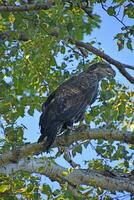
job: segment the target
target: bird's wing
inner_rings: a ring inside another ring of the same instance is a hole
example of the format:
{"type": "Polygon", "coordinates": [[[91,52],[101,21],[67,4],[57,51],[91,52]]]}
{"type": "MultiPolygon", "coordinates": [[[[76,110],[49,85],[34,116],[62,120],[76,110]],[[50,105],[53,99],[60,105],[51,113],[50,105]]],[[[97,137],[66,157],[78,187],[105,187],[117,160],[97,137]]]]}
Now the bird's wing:
{"type": "Polygon", "coordinates": [[[42,112],[45,112],[46,108],[51,102],[53,100],[56,93],[56,90],[54,91],[48,96],[46,101],[42,104],[42,112]]]}
{"type": "Polygon", "coordinates": [[[42,105],[42,113],[39,120],[39,125],[40,127],[43,123],[44,118],[46,110],[46,109],[51,102],[52,104],[52,102],[54,99],[55,93],[56,95],[56,90],[50,94],[47,99],[42,105]]]}
{"type": "Polygon", "coordinates": [[[82,74],[79,76],[77,76],[70,79],[62,84],[54,93],[47,101],[48,101],[45,111],[46,112],[43,112],[40,118],[41,134],[41,135],[38,141],[42,141],[45,137],[47,137],[46,146],[46,150],[49,149],[53,142],[56,136],[61,130],[64,123],[71,121],[75,122],[79,120],[79,118],[84,112],[88,104],[90,104],[89,98],[91,101],[97,84],[96,79],[91,76],[90,80],[88,76],[86,78],[86,74],[82,74]]]}
{"type": "Polygon", "coordinates": [[[44,122],[43,123],[48,126],[51,123],[58,120],[62,122],[64,122],[70,120],[76,116],[78,114],[84,110],[90,101],[89,102],[89,98],[92,98],[96,85],[96,82],[92,80],[91,85],[90,83],[87,87],[86,84],[84,89],[83,90],[84,85],[83,83],[83,87],[79,86],[81,85],[83,80],[80,80],[82,81],[78,83],[78,80],[74,79],[72,81],[73,83],[70,82],[66,84],[65,83],[58,88],[55,94],[53,99],[47,107],[44,118],[44,122]]]}

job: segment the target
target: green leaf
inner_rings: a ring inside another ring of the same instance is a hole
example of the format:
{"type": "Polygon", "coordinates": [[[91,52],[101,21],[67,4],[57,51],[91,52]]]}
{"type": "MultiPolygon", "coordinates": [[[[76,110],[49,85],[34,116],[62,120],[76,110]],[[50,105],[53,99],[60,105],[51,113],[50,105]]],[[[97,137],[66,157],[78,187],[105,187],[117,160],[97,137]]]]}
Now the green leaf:
{"type": "Polygon", "coordinates": [[[73,156],[77,155],[75,154],[78,153],[82,154],[82,146],[80,145],[78,145],[73,149],[72,154],[73,156]]]}
{"type": "Polygon", "coordinates": [[[129,50],[133,51],[132,44],[132,40],[130,39],[129,38],[126,44],[128,49],[131,49],[129,50]]]}
{"type": "Polygon", "coordinates": [[[123,33],[118,33],[115,37],[115,39],[122,39],[123,37],[123,33]]]}
{"type": "Polygon", "coordinates": [[[65,47],[63,45],[61,48],[61,53],[64,54],[65,54],[65,47]]]}
{"type": "Polygon", "coordinates": [[[124,15],[128,15],[128,17],[133,19],[134,17],[134,5],[131,3],[126,6],[125,7],[124,11],[124,15]]]}
{"type": "Polygon", "coordinates": [[[28,114],[31,116],[33,116],[34,112],[34,107],[32,106],[31,105],[28,111],[28,114]]]}
{"type": "Polygon", "coordinates": [[[124,47],[124,39],[118,39],[117,41],[118,49],[119,51],[123,49],[124,47]]]}
{"type": "Polygon", "coordinates": [[[125,110],[125,103],[121,103],[123,104],[120,104],[118,108],[119,110],[119,114],[120,116],[124,116],[125,110]]]}
{"type": "Polygon", "coordinates": [[[0,185],[0,193],[3,193],[9,190],[10,189],[10,185],[6,185],[2,184],[4,185],[0,185]]]}
{"type": "Polygon", "coordinates": [[[42,188],[42,192],[48,195],[49,194],[51,193],[51,187],[49,185],[45,184],[43,184],[42,188]]]}
{"type": "Polygon", "coordinates": [[[116,11],[114,7],[110,6],[107,10],[107,13],[111,16],[112,16],[116,14],[116,11]]]}
{"type": "Polygon", "coordinates": [[[64,197],[67,199],[73,200],[74,198],[72,197],[74,197],[72,192],[68,190],[67,189],[64,193],[64,197]]]}
{"type": "Polygon", "coordinates": [[[106,90],[108,86],[108,82],[105,80],[104,79],[101,83],[101,86],[102,90],[106,90]]]}
{"type": "Polygon", "coordinates": [[[60,194],[61,190],[57,189],[53,192],[54,197],[55,196],[56,196],[60,194]]]}
{"type": "Polygon", "coordinates": [[[89,144],[89,141],[88,141],[84,143],[84,147],[87,148],[89,144]]]}

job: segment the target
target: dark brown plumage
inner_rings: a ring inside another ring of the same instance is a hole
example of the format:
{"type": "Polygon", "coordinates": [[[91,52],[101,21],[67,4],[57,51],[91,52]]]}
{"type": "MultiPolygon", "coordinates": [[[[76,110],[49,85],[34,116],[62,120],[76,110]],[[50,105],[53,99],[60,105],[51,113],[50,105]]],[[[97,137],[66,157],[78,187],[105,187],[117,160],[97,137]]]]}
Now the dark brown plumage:
{"type": "Polygon", "coordinates": [[[98,62],[98,63],[91,65],[88,69],[88,70],[72,77],[61,84],[47,99],[45,103],[43,103],[42,108],[42,113],[40,117],[40,123],[39,121],[41,135],[38,141],[39,142],[43,141],[45,137],[47,137],[46,144],[46,151],[48,150],[54,141],[57,134],[61,133],[63,129],[64,129],[68,126],[70,126],[79,121],[83,118],[86,109],[88,105],[91,105],[96,99],[97,98],[98,86],[100,80],[107,77],[107,78],[111,76],[115,76],[115,72],[108,63],[102,62],[98,62]]]}

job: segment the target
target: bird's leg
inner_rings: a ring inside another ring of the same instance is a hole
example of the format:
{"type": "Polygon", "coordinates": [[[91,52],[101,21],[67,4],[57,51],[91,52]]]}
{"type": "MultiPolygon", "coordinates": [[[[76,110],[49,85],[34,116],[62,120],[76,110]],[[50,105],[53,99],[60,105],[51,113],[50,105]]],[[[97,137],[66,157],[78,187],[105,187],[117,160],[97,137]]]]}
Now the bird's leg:
{"type": "Polygon", "coordinates": [[[80,118],[79,126],[85,126],[85,116],[83,116],[81,120],[80,118]]]}
{"type": "Polygon", "coordinates": [[[73,125],[71,126],[67,126],[67,130],[70,132],[75,130],[74,126],[73,125]]]}
{"type": "Polygon", "coordinates": [[[73,126],[73,120],[71,120],[64,123],[64,128],[67,129],[71,130],[73,126]]]}
{"type": "Polygon", "coordinates": [[[70,121],[65,122],[62,128],[63,130],[65,135],[69,135],[70,132],[74,130],[73,125],[73,121],[72,120],[70,121]],[[65,130],[66,131],[64,131],[64,130],[65,130]]]}

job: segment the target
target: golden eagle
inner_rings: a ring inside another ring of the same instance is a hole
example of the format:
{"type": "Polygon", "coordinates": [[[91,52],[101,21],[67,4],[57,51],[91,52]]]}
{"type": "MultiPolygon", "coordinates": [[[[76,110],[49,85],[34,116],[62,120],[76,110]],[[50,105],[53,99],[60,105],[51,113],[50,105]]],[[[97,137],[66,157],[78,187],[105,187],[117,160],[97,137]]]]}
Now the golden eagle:
{"type": "Polygon", "coordinates": [[[86,110],[87,106],[92,104],[96,100],[97,96],[99,81],[104,78],[114,77],[115,76],[115,72],[108,63],[104,62],[98,62],[98,63],[91,65],[87,70],[72,77],[64,82],[52,93],[50,95],[42,106],[42,113],[40,117],[40,121],[39,122],[41,135],[38,140],[38,142],[42,142],[47,136],[45,147],[46,145],[45,151],[47,151],[53,143],[57,134],[61,133],[63,130],[67,128],[67,126],[71,126],[82,119],[86,110]]]}

